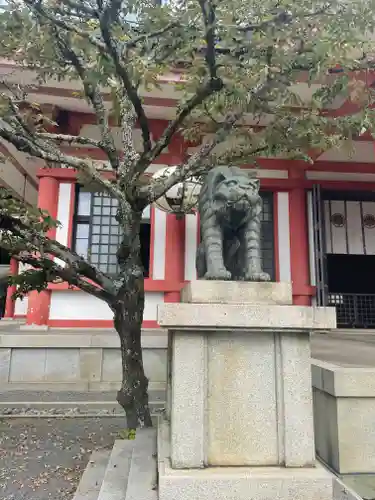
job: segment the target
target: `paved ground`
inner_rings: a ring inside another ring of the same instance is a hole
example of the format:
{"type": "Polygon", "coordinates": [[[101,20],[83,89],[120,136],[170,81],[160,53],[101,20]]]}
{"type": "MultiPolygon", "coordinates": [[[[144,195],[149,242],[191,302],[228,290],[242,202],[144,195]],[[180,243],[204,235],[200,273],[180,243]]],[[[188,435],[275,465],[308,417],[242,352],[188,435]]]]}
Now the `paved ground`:
{"type": "MultiPolygon", "coordinates": [[[[123,418],[109,418],[104,416],[96,418],[51,418],[20,418],[0,420],[0,500],[71,500],[83,471],[93,450],[111,447],[124,425],[123,418]]],[[[375,330],[374,333],[324,334],[312,336],[312,353],[313,357],[345,366],[375,366],[375,330]]],[[[358,491],[365,487],[367,491],[362,493],[365,499],[375,498],[375,487],[372,483],[374,479],[365,484],[357,478],[345,478],[358,482],[354,486],[358,491]]]]}
{"type": "Polygon", "coordinates": [[[311,340],[312,357],[325,361],[344,366],[375,367],[375,332],[373,333],[354,333],[356,334],[346,333],[314,334],[311,340]]]}
{"type": "Polygon", "coordinates": [[[124,425],[124,420],[120,418],[102,418],[83,418],[51,419],[42,418],[22,419],[4,419],[0,421],[0,500],[71,500],[83,471],[87,464],[92,450],[111,447],[124,425]]]}

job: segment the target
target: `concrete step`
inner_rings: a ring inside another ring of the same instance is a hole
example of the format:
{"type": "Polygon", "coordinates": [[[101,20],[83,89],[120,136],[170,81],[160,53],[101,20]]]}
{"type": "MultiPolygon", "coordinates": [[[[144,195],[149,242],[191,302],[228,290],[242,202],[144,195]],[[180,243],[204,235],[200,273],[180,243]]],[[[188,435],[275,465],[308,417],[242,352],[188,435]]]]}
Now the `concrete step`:
{"type": "MultiPolygon", "coordinates": [[[[96,393],[92,392],[38,391],[0,391],[0,416],[14,416],[18,415],[39,416],[42,414],[47,414],[53,416],[65,415],[70,416],[89,415],[114,416],[123,416],[124,412],[116,400],[116,392],[104,392],[96,393]]],[[[165,391],[149,391],[151,414],[159,414],[165,406],[165,391]]]]}
{"type": "Polygon", "coordinates": [[[150,429],[138,429],[135,440],[116,440],[111,451],[101,450],[93,453],[85,470],[75,494],[72,500],[157,500],[156,434],[156,428],[150,429]]]}
{"type": "Polygon", "coordinates": [[[156,450],[156,429],[143,429],[138,431],[134,443],[131,463],[125,500],[157,500],[157,473],[156,450]]]}
{"type": "Polygon", "coordinates": [[[88,464],[79,483],[78,487],[72,500],[97,500],[108,464],[111,452],[110,450],[99,450],[92,453],[88,464]]]}
{"type": "Polygon", "coordinates": [[[98,500],[125,500],[132,457],[132,453],[134,444],[134,440],[116,440],[112,450],[97,499],[98,500]]]}

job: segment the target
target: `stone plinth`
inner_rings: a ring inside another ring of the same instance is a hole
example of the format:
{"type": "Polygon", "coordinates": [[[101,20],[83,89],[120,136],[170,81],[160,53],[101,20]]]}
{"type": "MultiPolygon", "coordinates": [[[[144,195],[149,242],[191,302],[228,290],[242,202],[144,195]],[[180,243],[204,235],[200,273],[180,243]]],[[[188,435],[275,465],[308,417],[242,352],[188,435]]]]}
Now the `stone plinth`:
{"type": "Polygon", "coordinates": [[[280,498],[332,498],[325,493],[332,490],[332,479],[323,471],[318,471],[315,464],[309,335],[311,331],[335,328],[335,309],[321,309],[292,305],[291,286],[281,283],[247,283],[194,281],[182,291],[183,304],[164,304],[159,308],[158,319],[160,326],[169,329],[168,419],[168,456],[163,459],[160,483],[168,486],[159,490],[160,500],[180,497],[179,490],[193,491],[182,498],[194,500],[201,498],[200,489],[220,482],[219,477],[225,475],[227,493],[237,484],[243,483],[245,490],[252,485],[253,492],[246,497],[239,495],[223,496],[216,485],[207,498],[229,498],[235,500],[245,498],[274,498],[283,480],[288,489],[294,480],[290,468],[300,468],[301,485],[295,487],[299,490],[310,482],[314,495],[296,495],[292,487],[289,494],[283,493],[280,498]],[[262,487],[269,481],[269,491],[262,493],[262,487]],[[319,492],[312,487],[316,478],[319,492]],[[197,475],[196,469],[207,469],[197,475]],[[265,468],[261,473],[259,466],[265,468]]]}
{"type": "Polygon", "coordinates": [[[199,282],[194,281],[187,284],[181,292],[181,299],[183,303],[216,304],[268,304],[266,305],[275,304],[292,304],[292,288],[290,283],[278,283],[276,287],[274,283],[268,282],[258,283],[231,281],[221,281],[199,280],[199,282]]]}
{"type": "Polygon", "coordinates": [[[375,367],[345,367],[313,359],[312,368],[312,379],[315,419],[316,449],[319,456],[334,470],[340,474],[375,474],[375,367]]]}
{"type": "Polygon", "coordinates": [[[295,500],[333,500],[333,491],[334,477],[321,466],[304,468],[264,467],[210,467],[202,469],[176,469],[171,466],[168,447],[169,433],[168,423],[164,421],[159,425],[158,434],[158,500],[165,500],[295,500]]]}

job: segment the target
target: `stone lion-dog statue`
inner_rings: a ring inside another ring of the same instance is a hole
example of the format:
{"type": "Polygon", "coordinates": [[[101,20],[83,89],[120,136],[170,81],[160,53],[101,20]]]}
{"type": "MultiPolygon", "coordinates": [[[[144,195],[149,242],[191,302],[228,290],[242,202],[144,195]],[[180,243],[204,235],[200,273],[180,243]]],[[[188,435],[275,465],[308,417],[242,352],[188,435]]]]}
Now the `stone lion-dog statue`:
{"type": "Polygon", "coordinates": [[[201,242],[197,248],[196,263],[198,278],[209,280],[224,280],[260,282],[270,280],[270,276],[262,270],[260,241],[261,229],[260,215],[262,210],[262,200],[259,194],[259,180],[255,176],[253,170],[249,173],[235,166],[213,168],[206,176],[199,195],[198,207],[200,219],[201,242]]]}

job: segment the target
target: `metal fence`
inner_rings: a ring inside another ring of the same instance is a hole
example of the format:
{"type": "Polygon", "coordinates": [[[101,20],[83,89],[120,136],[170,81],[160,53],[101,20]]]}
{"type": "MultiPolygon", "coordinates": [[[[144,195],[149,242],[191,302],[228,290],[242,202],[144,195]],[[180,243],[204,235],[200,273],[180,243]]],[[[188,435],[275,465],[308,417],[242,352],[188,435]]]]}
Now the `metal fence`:
{"type": "Polygon", "coordinates": [[[375,295],[365,294],[329,293],[328,296],[328,305],[336,307],[337,321],[337,326],[343,328],[375,328],[375,295]]]}

